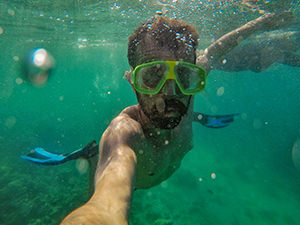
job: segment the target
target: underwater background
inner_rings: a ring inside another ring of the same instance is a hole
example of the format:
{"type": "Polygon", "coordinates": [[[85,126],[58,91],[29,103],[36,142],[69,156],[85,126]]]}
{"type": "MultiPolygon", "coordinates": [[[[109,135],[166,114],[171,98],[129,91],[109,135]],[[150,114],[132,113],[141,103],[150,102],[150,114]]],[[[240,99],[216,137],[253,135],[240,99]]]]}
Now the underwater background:
{"type": "MultiPolygon", "coordinates": [[[[124,72],[129,69],[127,58],[127,38],[140,23],[156,14],[164,14],[169,17],[176,17],[196,26],[200,36],[199,49],[203,49],[223,34],[259,16],[265,11],[292,9],[299,21],[299,1],[268,0],[252,1],[174,0],[154,1],[138,0],[134,1],[58,0],[0,0],[0,215],[0,225],[26,224],[31,225],[45,224],[50,225],[58,224],[71,211],[86,202],[89,197],[88,188],[89,182],[87,169],[82,169],[83,162],[78,160],[55,166],[41,166],[24,161],[19,157],[28,153],[35,147],[41,147],[53,152],[67,153],[84,146],[92,140],[98,141],[111,120],[124,108],[137,103],[135,96],[126,80],[122,78],[124,72]],[[25,79],[23,72],[24,58],[29,51],[37,47],[43,47],[51,53],[55,60],[55,67],[44,85],[38,87],[25,79]]],[[[241,113],[240,117],[229,127],[221,129],[210,129],[194,123],[194,148],[184,158],[180,169],[170,178],[152,189],[135,191],[130,216],[130,225],[221,225],[256,224],[300,225],[300,170],[300,166],[292,157],[292,149],[300,158],[300,148],[295,148],[294,144],[300,137],[300,68],[274,64],[269,69],[261,73],[212,71],[209,76],[206,90],[195,98],[195,111],[210,114],[222,114],[241,113]]]]}

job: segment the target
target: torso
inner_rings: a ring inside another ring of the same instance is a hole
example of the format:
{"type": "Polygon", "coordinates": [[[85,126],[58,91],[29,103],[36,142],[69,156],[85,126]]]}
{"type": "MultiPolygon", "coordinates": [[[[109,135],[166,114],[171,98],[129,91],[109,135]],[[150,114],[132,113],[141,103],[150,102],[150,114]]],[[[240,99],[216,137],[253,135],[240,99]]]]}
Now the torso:
{"type": "MultiPolygon", "coordinates": [[[[169,177],[178,169],[185,154],[193,148],[192,137],[192,120],[186,116],[185,116],[177,127],[171,130],[165,130],[155,129],[150,132],[141,129],[141,132],[136,139],[129,144],[135,152],[137,159],[135,181],[134,188],[149,188],[160,183],[169,177]]],[[[131,106],[124,110],[119,116],[128,116],[140,125],[138,113],[138,106],[131,106]]]]}

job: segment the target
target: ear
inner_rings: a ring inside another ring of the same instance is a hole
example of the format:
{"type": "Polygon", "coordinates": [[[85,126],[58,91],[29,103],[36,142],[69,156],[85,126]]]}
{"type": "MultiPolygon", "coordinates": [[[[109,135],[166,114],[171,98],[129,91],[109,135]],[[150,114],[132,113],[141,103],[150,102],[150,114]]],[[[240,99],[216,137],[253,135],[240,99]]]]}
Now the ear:
{"type": "Polygon", "coordinates": [[[130,83],[132,83],[132,75],[133,69],[131,66],[129,71],[125,71],[123,75],[123,79],[128,79],[126,80],[130,83]]]}
{"type": "Polygon", "coordinates": [[[133,86],[132,78],[133,68],[131,67],[130,71],[125,71],[123,75],[123,79],[126,79],[128,81],[132,88],[135,93],[136,91],[133,86]]]}

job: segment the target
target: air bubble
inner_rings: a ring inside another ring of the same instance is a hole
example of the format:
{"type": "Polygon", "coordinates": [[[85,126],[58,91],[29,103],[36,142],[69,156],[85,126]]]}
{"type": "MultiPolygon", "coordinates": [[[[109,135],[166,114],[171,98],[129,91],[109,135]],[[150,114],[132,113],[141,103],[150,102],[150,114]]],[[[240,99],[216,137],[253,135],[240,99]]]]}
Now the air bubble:
{"type": "Polygon", "coordinates": [[[7,11],[9,15],[14,16],[15,15],[15,11],[11,9],[7,9],[9,10],[7,11]]]}
{"type": "Polygon", "coordinates": [[[216,174],[214,173],[212,173],[211,176],[212,179],[216,179],[216,174]]]}
{"type": "Polygon", "coordinates": [[[77,169],[80,174],[84,174],[88,172],[89,166],[89,164],[87,160],[85,159],[79,159],[77,160],[76,161],[76,167],[77,169]]]}
{"type": "Polygon", "coordinates": [[[216,113],[218,109],[216,105],[212,105],[210,108],[210,109],[212,113],[216,113]]]}
{"type": "Polygon", "coordinates": [[[246,113],[242,113],[241,116],[242,119],[245,120],[247,119],[248,115],[246,113]]]}
{"type": "Polygon", "coordinates": [[[16,117],[12,116],[8,117],[5,121],[5,123],[4,123],[7,128],[12,128],[16,123],[16,117]]]}
{"type": "Polygon", "coordinates": [[[202,116],[204,115],[200,114],[197,116],[198,120],[200,120],[204,117],[202,116]]]}
{"type": "Polygon", "coordinates": [[[258,119],[254,119],[253,121],[253,125],[254,129],[260,129],[262,126],[262,122],[258,119]]]}
{"type": "Polygon", "coordinates": [[[224,93],[224,87],[220,87],[219,89],[218,87],[217,94],[218,96],[222,96],[224,93]]]}
{"type": "Polygon", "coordinates": [[[23,79],[19,78],[18,77],[15,81],[17,85],[18,84],[19,85],[23,83],[23,79]]]}

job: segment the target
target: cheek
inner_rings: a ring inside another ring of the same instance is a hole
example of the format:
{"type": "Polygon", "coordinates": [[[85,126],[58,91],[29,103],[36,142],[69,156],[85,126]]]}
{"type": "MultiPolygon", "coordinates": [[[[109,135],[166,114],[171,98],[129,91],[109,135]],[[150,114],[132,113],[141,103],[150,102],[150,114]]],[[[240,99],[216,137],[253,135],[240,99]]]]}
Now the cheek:
{"type": "Polygon", "coordinates": [[[151,95],[139,94],[141,93],[136,92],[137,97],[138,101],[141,105],[143,105],[144,108],[148,110],[152,108],[154,104],[154,97],[151,95]]]}
{"type": "Polygon", "coordinates": [[[153,99],[148,98],[144,98],[143,104],[144,102],[144,106],[148,111],[152,110],[150,109],[153,108],[154,104],[153,99]]]}

